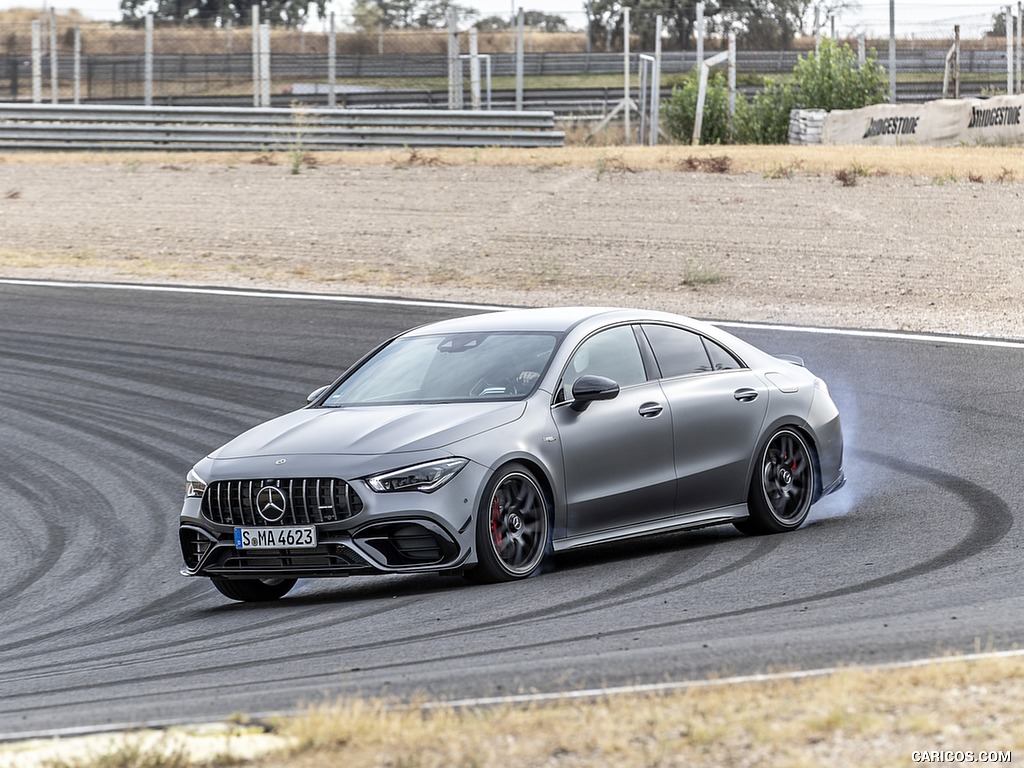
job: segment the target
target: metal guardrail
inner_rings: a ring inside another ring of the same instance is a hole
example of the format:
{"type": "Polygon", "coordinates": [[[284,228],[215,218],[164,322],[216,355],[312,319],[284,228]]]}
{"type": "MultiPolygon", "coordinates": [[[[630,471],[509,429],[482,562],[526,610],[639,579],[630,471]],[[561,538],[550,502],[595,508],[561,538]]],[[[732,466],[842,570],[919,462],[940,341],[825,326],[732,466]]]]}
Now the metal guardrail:
{"type": "MultiPolygon", "coordinates": [[[[337,77],[344,78],[398,80],[409,78],[447,78],[447,60],[445,54],[339,54],[336,61],[337,77]]],[[[215,82],[225,79],[245,79],[251,75],[251,54],[158,54],[154,56],[154,76],[157,81],[215,82]]],[[[524,76],[564,76],[584,74],[620,74],[623,69],[622,53],[551,53],[524,53],[524,76]]],[[[142,80],[144,65],[142,55],[95,55],[82,56],[83,81],[98,82],[142,80]]],[[[274,53],[272,57],[272,74],[275,81],[325,81],[329,62],[323,54],[274,53]]],[[[736,53],[738,71],[770,75],[791,73],[802,53],[798,51],[755,51],[741,50],[736,53]]],[[[897,72],[943,72],[946,49],[940,47],[897,50],[897,72]]],[[[1001,49],[981,50],[966,48],[961,53],[961,72],[965,74],[1005,73],[1005,51],[1001,49]]],[[[28,81],[31,63],[28,57],[0,54],[0,83],[13,77],[28,81]]],[[[666,51],[662,55],[662,71],[666,73],[688,72],[695,67],[695,52],[666,51]]],[[[516,63],[514,54],[493,53],[491,57],[493,77],[514,76],[516,63]]],[[[63,56],[59,61],[60,77],[72,77],[71,57],[63,56]]],[[[636,71],[640,53],[631,56],[631,68],[636,71]]],[[[44,69],[50,65],[44,59],[44,69]]]]}
{"type": "MultiPolygon", "coordinates": [[[[552,111],[557,120],[588,116],[602,117],[610,113],[622,101],[623,91],[621,87],[550,89],[524,89],[523,103],[526,110],[552,111]]],[[[399,109],[405,110],[445,109],[449,93],[445,90],[364,88],[352,91],[340,89],[336,96],[336,105],[356,110],[399,109]]],[[[233,96],[165,96],[154,100],[161,104],[179,106],[197,106],[212,105],[244,107],[252,102],[252,95],[233,96]]],[[[897,96],[900,103],[917,103],[941,98],[941,81],[918,83],[899,83],[897,96]]],[[[272,95],[272,105],[284,108],[300,102],[311,107],[323,107],[328,103],[325,88],[314,91],[272,95]]],[[[961,83],[961,98],[977,98],[988,89],[995,91],[1006,86],[1004,80],[969,81],[961,83]]],[[[492,91],[492,106],[499,110],[513,110],[515,106],[515,90],[496,89],[492,91]]],[[[742,86],[737,89],[749,100],[762,90],[755,86],[742,86]]],[[[673,86],[663,86],[660,93],[663,100],[671,97],[673,86]]],[[[142,104],[142,98],[120,102],[142,104]]],[[[464,100],[470,100],[467,92],[464,100]]]]}
{"type": "Polygon", "coordinates": [[[46,105],[10,103],[0,105],[0,149],[17,150],[240,150],[320,150],[368,147],[441,147],[464,146],[544,147],[564,145],[564,132],[554,130],[554,112],[546,111],[352,110],[302,108],[145,107],[102,105],[46,105]]]}

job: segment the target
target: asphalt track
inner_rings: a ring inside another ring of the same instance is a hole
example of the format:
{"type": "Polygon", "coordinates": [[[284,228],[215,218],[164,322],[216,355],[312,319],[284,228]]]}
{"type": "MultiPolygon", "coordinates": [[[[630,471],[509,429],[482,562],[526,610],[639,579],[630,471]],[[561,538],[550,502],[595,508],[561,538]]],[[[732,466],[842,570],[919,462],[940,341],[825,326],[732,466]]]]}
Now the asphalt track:
{"type": "Polygon", "coordinates": [[[304,702],[355,694],[450,699],[649,683],[1017,648],[1024,640],[1024,576],[1020,532],[1024,515],[1022,347],[966,344],[937,339],[881,338],[747,328],[732,330],[769,351],[797,354],[828,381],[846,422],[848,485],[813,509],[809,525],[791,535],[747,539],[726,526],[559,555],[548,573],[515,585],[473,586],[455,576],[367,577],[302,582],[286,599],[268,606],[227,602],[206,581],[180,577],[176,526],[185,472],[203,454],[255,422],[302,405],[307,395],[388,334],[466,309],[0,284],[0,737],[118,725],[222,718],[238,712],[290,711],[304,702]]]}

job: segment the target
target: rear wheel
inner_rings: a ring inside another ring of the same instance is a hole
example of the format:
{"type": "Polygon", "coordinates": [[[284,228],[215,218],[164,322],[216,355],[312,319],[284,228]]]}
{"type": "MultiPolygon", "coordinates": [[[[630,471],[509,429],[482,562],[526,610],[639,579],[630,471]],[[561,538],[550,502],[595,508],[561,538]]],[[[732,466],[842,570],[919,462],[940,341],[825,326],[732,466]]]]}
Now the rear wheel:
{"type": "Polygon", "coordinates": [[[752,480],[748,498],[749,517],[733,524],[743,533],[752,535],[785,532],[800,528],[808,515],[814,491],[814,469],[812,453],[806,440],[799,432],[791,428],[782,428],[775,432],[764,447],[752,480]]]}
{"type": "Polygon", "coordinates": [[[477,517],[476,536],[478,564],[471,575],[476,581],[501,582],[526,578],[533,574],[541,564],[546,553],[550,536],[549,510],[546,496],[534,475],[523,465],[512,463],[497,471],[489,484],[477,517]]]}
{"type": "Polygon", "coordinates": [[[298,580],[277,578],[269,579],[229,579],[212,577],[211,580],[215,588],[225,596],[233,600],[244,602],[266,602],[279,599],[289,592],[298,580]]]}

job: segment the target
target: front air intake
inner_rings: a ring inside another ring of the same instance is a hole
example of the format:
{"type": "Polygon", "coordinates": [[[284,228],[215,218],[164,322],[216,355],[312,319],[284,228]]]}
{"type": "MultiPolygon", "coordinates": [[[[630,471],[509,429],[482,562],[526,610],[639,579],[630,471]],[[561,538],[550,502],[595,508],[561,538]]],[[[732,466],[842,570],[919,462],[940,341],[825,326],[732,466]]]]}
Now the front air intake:
{"type": "Polygon", "coordinates": [[[196,529],[182,526],[179,530],[179,538],[183,558],[187,568],[192,571],[196,570],[211,547],[212,543],[208,536],[196,529]]]}

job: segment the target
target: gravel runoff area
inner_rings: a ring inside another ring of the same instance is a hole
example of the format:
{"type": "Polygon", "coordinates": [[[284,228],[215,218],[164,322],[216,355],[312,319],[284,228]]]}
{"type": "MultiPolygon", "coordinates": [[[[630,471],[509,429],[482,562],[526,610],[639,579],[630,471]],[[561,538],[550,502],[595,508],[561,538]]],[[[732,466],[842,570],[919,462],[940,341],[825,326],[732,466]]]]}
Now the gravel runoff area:
{"type": "MultiPolygon", "coordinates": [[[[513,161],[474,151],[454,160],[448,153],[407,151],[308,159],[264,156],[0,156],[0,277],[230,286],[522,305],[593,303],[654,307],[709,318],[1024,338],[1024,313],[1019,308],[1024,271],[1017,267],[1024,155],[1019,149],[879,153],[806,149],[614,150],[597,148],[571,156],[530,150],[513,161]]],[[[791,720],[796,732],[754,741],[763,746],[749,764],[786,754],[785,764],[911,764],[921,748],[1020,746],[1018,668],[996,670],[993,680],[951,678],[933,664],[934,682],[906,681],[898,705],[846,698],[852,685],[844,675],[822,693],[839,708],[791,720]],[[919,699],[931,715],[900,715],[919,699]],[[963,712],[937,708],[962,702],[963,712]]],[[[90,762],[52,763],[58,741],[0,748],[0,765],[86,765],[90,762]]],[[[745,709],[706,732],[720,749],[730,746],[714,735],[751,722],[745,709]]],[[[696,740],[708,764],[740,763],[737,755],[715,752],[696,740]]],[[[92,742],[66,745],[73,755],[103,748],[92,742]]],[[[781,694],[791,701],[809,698],[803,689],[781,694]]]]}
{"type": "Polygon", "coordinates": [[[445,153],[410,150],[321,158],[257,155],[193,156],[47,156],[38,162],[19,156],[0,157],[0,277],[182,284],[278,289],[523,306],[558,304],[630,305],[669,310],[703,318],[1024,338],[1024,271],[1018,266],[1022,227],[1021,149],[1006,148],[1001,173],[890,173],[883,165],[869,166],[838,151],[836,170],[813,170],[793,148],[759,171],[734,162],[725,174],[713,172],[712,156],[677,147],[651,149],[658,162],[643,164],[636,155],[597,148],[578,150],[571,162],[542,150],[520,151],[518,164],[490,163],[485,149],[454,161],[445,153]]]}

